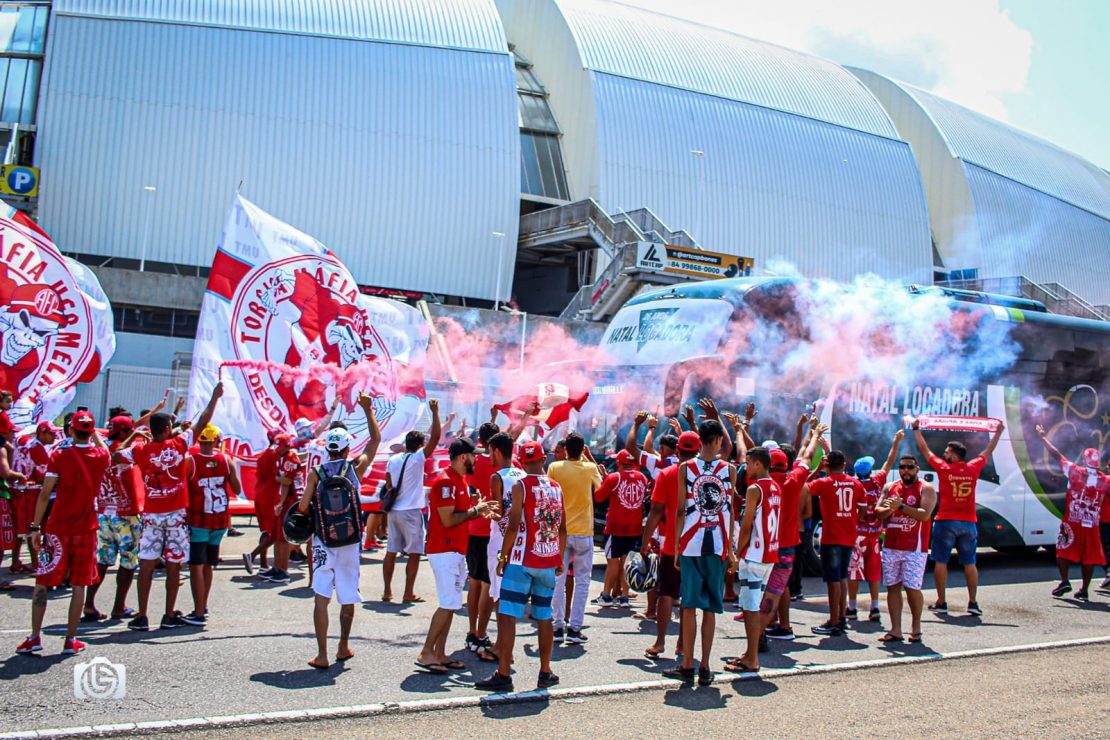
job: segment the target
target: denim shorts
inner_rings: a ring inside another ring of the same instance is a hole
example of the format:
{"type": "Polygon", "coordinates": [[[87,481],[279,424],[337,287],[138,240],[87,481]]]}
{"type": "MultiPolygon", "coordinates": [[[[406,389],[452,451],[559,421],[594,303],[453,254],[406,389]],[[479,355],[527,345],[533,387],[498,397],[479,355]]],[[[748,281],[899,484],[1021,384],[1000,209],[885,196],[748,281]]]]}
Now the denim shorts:
{"type": "Polygon", "coordinates": [[[932,546],[930,558],[938,563],[947,564],[953,548],[957,549],[958,561],[961,565],[974,565],[976,561],[976,555],[978,535],[977,526],[974,522],[944,520],[934,522],[932,533],[932,546]]]}
{"type": "Polygon", "coordinates": [[[848,545],[821,545],[820,552],[823,582],[829,583],[846,580],[848,575],[848,569],[854,546],[848,545]]]}

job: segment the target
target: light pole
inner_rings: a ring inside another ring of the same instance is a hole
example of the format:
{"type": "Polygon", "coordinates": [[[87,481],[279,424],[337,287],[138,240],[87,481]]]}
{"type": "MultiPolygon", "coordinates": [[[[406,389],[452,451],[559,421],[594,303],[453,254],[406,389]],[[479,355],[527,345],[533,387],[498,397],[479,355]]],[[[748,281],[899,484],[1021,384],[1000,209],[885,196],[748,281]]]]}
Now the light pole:
{"type": "MultiPolygon", "coordinates": [[[[692,149],[691,153],[698,161],[699,170],[698,183],[698,209],[700,221],[697,227],[701,238],[703,238],[704,219],[705,210],[704,199],[705,159],[705,152],[698,149],[692,149]]],[[[699,240],[699,246],[704,247],[699,240]]]]}
{"type": "Polygon", "coordinates": [[[491,234],[498,242],[498,257],[495,301],[494,310],[499,311],[502,292],[502,285],[504,265],[504,232],[495,231],[491,234]]]}
{"type": "Polygon", "coordinates": [[[142,188],[147,195],[146,199],[143,237],[142,241],[139,271],[142,272],[145,270],[145,261],[147,253],[151,223],[153,199],[156,192],[156,187],[148,185],[142,188]]]}

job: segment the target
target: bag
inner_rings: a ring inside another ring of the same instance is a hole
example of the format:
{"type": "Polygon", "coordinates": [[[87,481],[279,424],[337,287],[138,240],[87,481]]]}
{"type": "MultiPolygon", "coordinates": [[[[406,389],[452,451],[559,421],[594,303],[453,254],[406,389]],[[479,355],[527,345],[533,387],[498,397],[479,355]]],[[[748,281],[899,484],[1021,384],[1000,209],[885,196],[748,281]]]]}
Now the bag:
{"type": "Polygon", "coordinates": [[[391,511],[401,491],[408,461],[413,453],[407,453],[403,458],[401,471],[397,483],[393,488],[389,489],[383,483],[381,494],[381,507],[383,512],[387,512],[391,511]]]}
{"type": "Polygon", "coordinates": [[[336,475],[327,475],[323,466],[316,468],[318,481],[314,498],[315,534],[327,547],[334,548],[359,543],[361,539],[361,523],[358,493],[347,473],[350,468],[350,462],[345,460],[336,475]]]}

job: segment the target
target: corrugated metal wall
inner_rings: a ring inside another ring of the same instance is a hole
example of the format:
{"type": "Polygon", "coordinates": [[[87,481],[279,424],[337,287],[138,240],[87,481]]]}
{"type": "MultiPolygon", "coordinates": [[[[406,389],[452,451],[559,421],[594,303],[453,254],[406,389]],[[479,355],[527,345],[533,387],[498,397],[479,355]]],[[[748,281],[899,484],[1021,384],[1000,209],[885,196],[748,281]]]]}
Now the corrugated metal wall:
{"type": "MultiPolygon", "coordinates": [[[[232,192],[245,179],[244,194],[265,209],[330,245],[364,284],[493,299],[497,269],[497,232],[504,233],[506,275],[511,276],[519,207],[519,144],[513,63],[501,40],[499,52],[482,52],[171,24],[85,18],[56,13],[52,27],[37,152],[42,169],[41,221],[67,251],[139,258],[145,212],[144,185],[156,186],[148,260],[208,265],[232,192]]],[[[463,12],[480,4],[471,0],[440,6],[454,11],[457,43],[486,44],[468,30],[475,20],[463,12]]],[[[428,42],[448,38],[442,12],[429,14],[428,42]]],[[[416,20],[404,16],[397,27],[410,27],[416,20]]],[[[496,41],[501,26],[484,31],[496,41]]],[[[80,3],[107,8],[117,3],[80,3]]],[[[315,4],[299,3],[307,14],[315,4]]]]}
{"type": "Polygon", "coordinates": [[[687,228],[705,247],[755,257],[761,270],[774,258],[786,259],[806,275],[846,279],[866,271],[908,282],[930,282],[932,263],[928,222],[921,182],[908,144],[803,117],[705,95],[599,73],[592,74],[597,106],[602,205],[611,212],[648,205],[674,228],[687,228]],[[692,155],[691,150],[704,151],[704,157],[692,155]]]}

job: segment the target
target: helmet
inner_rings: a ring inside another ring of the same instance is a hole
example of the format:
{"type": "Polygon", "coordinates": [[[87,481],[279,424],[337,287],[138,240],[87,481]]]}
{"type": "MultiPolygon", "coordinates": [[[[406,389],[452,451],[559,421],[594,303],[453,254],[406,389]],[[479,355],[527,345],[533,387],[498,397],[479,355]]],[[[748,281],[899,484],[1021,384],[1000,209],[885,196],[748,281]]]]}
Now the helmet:
{"type": "Polygon", "coordinates": [[[198,436],[198,442],[217,442],[221,436],[221,430],[213,424],[209,423],[200,432],[198,436]]]}
{"type": "Polygon", "coordinates": [[[645,557],[634,551],[628,554],[625,569],[625,574],[630,587],[634,592],[645,593],[656,587],[658,572],[658,557],[653,553],[648,553],[645,557]]]}
{"type": "Polygon", "coordinates": [[[289,509],[285,516],[283,523],[283,532],[287,541],[297,544],[305,543],[313,535],[314,527],[312,517],[308,514],[301,513],[295,505],[289,509]]]}

